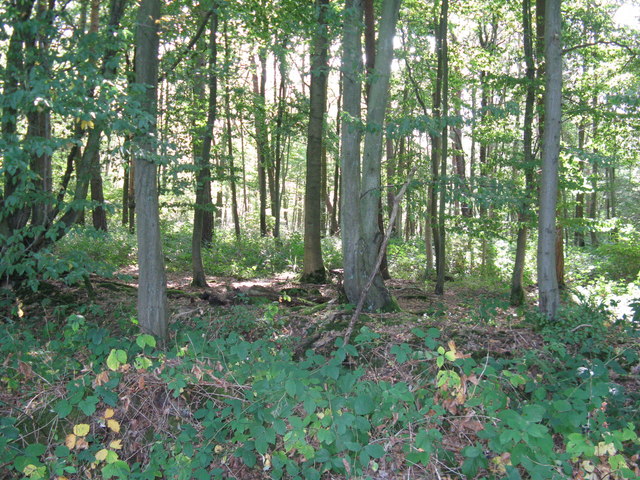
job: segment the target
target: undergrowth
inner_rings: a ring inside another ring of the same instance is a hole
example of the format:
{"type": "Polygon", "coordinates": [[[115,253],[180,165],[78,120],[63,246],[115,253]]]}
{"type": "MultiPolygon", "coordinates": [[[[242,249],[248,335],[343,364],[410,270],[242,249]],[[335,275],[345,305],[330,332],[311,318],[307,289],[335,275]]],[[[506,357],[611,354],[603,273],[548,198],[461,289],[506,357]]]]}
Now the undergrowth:
{"type": "MultiPolygon", "coordinates": [[[[152,336],[135,334],[136,325],[120,325],[120,337],[74,313],[58,324],[43,325],[25,318],[16,323],[8,319],[0,327],[0,428],[0,470],[8,478],[120,478],[124,479],[295,478],[373,478],[378,474],[416,478],[558,479],[565,478],[638,478],[638,391],[626,391],[625,384],[639,364],[636,349],[601,346],[593,337],[561,338],[558,330],[548,330],[544,348],[511,358],[474,358],[451,342],[444,344],[437,329],[413,329],[406,343],[389,345],[379,334],[364,326],[351,345],[343,346],[340,339],[324,354],[308,350],[301,360],[295,360],[289,343],[275,334],[283,327],[277,320],[277,304],[256,321],[265,330],[264,339],[249,342],[230,322],[222,325],[214,318],[193,318],[174,326],[170,349],[159,351],[152,336]]],[[[252,329],[246,312],[235,312],[245,322],[241,330],[252,329]]],[[[565,330],[578,321],[569,315],[560,328],[565,330]]]]}

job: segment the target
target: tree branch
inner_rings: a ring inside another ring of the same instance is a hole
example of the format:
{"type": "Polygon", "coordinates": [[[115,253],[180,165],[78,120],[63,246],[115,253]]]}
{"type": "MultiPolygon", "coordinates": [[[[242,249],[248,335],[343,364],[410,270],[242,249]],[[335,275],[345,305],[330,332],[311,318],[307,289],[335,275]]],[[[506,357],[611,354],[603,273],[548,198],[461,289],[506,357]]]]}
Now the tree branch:
{"type": "Polygon", "coordinates": [[[187,53],[191,50],[203,34],[210,16],[214,13],[215,7],[206,12],[200,24],[196,33],[189,43],[182,50],[174,61],[167,70],[165,70],[160,76],[157,83],[161,83],[166,77],[168,73],[173,71],[179,64],[183,59],[187,53]]]}

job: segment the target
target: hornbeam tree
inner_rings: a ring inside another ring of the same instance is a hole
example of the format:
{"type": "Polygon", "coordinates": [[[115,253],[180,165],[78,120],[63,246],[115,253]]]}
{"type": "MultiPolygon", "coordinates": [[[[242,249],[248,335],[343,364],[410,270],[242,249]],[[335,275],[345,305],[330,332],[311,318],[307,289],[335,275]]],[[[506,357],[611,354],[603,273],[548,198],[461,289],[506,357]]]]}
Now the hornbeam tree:
{"type": "MultiPolygon", "coordinates": [[[[361,94],[357,80],[348,77],[360,74],[362,61],[355,58],[361,55],[361,43],[355,38],[360,32],[348,23],[355,21],[351,18],[345,18],[343,72],[345,76],[344,94],[344,110],[350,124],[343,126],[342,164],[343,168],[343,217],[342,232],[351,231],[343,240],[345,271],[344,284],[349,302],[357,303],[369,276],[375,267],[383,238],[378,225],[378,213],[381,189],[381,166],[384,120],[388,97],[393,51],[393,43],[400,4],[400,0],[385,0],[382,5],[382,11],[376,48],[376,59],[369,89],[370,96],[367,107],[366,130],[363,153],[362,169],[360,173],[358,147],[360,134],[356,132],[359,112],[354,103],[360,102],[361,94]],[[357,236],[352,230],[359,229],[357,236]]],[[[376,272],[373,284],[366,294],[365,309],[371,311],[393,308],[393,300],[379,272],[376,272]]],[[[358,2],[346,3],[347,15],[361,8],[358,2]]]]}
{"type": "Polygon", "coordinates": [[[538,245],[537,272],[538,272],[539,308],[542,314],[551,319],[555,318],[560,301],[558,283],[556,275],[556,207],[558,192],[558,168],[560,144],[561,120],[562,66],[561,25],[560,0],[547,0],[545,5],[544,36],[545,67],[544,124],[542,166],[540,193],[538,245]]]}
{"type": "Polygon", "coordinates": [[[143,91],[138,100],[142,111],[147,114],[148,122],[144,131],[138,134],[136,141],[135,172],[136,226],[138,245],[139,282],[137,308],[139,323],[143,331],[153,334],[162,343],[166,341],[168,318],[167,313],[166,282],[160,232],[157,181],[156,144],[157,89],[158,69],[158,50],[159,46],[158,29],[160,14],[160,0],[142,0],[138,9],[136,36],[136,82],[143,91]]]}

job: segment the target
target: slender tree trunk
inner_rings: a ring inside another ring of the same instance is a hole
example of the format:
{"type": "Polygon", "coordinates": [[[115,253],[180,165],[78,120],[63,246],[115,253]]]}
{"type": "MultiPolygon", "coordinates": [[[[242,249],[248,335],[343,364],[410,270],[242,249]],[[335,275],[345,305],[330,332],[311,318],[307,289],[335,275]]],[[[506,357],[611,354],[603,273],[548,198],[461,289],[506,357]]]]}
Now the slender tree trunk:
{"type": "MultiPolygon", "coordinates": [[[[128,210],[129,214],[128,225],[129,231],[131,234],[135,233],[135,212],[136,206],[135,183],[135,160],[132,153],[132,149],[130,144],[128,152],[128,160],[129,164],[128,175],[128,198],[129,206],[128,210]]],[[[133,138],[131,138],[129,143],[133,144],[133,138]]]]}
{"type": "Polygon", "coordinates": [[[207,122],[203,133],[202,146],[202,154],[200,158],[196,158],[196,201],[194,207],[194,220],[192,236],[192,271],[193,275],[192,286],[206,287],[207,285],[202,258],[202,244],[204,240],[206,210],[211,211],[211,186],[210,182],[211,174],[210,159],[213,140],[213,131],[215,124],[217,109],[217,42],[216,37],[218,25],[218,14],[216,8],[210,18],[210,28],[209,49],[210,53],[208,74],[209,82],[209,93],[207,113],[207,122]]]}
{"type": "MultiPolygon", "coordinates": [[[[574,234],[574,244],[579,247],[585,247],[584,226],[584,217],[585,195],[584,191],[580,190],[576,195],[575,217],[578,229],[574,234]]],[[[581,120],[578,129],[578,149],[582,151],[585,146],[585,138],[586,132],[583,120],[581,120]]],[[[580,159],[580,173],[583,179],[586,174],[586,163],[580,159]]]]}
{"type": "Polygon", "coordinates": [[[316,0],[316,6],[318,10],[318,25],[313,41],[313,49],[311,61],[310,116],[308,130],[305,199],[304,207],[305,215],[304,253],[302,281],[317,283],[325,282],[326,274],[322,256],[321,242],[322,224],[321,217],[322,187],[321,183],[322,173],[323,131],[327,91],[328,65],[327,11],[329,4],[329,0],[316,0]]]}
{"type": "Polygon", "coordinates": [[[518,215],[518,228],[515,259],[511,282],[511,289],[510,300],[512,305],[516,306],[523,305],[525,298],[523,280],[526,257],[527,240],[531,211],[532,193],[535,189],[534,176],[535,159],[533,153],[533,131],[534,107],[536,91],[535,80],[535,67],[532,41],[533,37],[531,21],[531,9],[530,0],[523,0],[523,34],[524,52],[526,67],[526,92],[523,134],[523,167],[525,174],[525,188],[524,197],[518,215]]]}
{"type": "Polygon", "coordinates": [[[121,223],[123,227],[127,227],[128,223],[129,211],[129,173],[130,165],[129,160],[126,155],[124,159],[125,162],[123,174],[122,201],[122,212],[121,223]]]}
{"type": "Polygon", "coordinates": [[[596,229],[595,224],[597,220],[597,203],[598,173],[599,175],[597,163],[594,163],[592,167],[591,182],[591,186],[592,192],[590,196],[589,203],[589,217],[591,221],[592,225],[590,231],[590,238],[592,246],[598,246],[599,242],[596,229]]]}
{"type": "MultiPolygon", "coordinates": [[[[233,141],[230,100],[230,75],[227,73],[225,80],[225,114],[227,130],[227,151],[229,163],[229,174],[231,191],[232,209],[232,216],[234,224],[234,230],[236,239],[240,239],[241,235],[240,221],[239,219],[237,195],[237,174],[234,162],[233,141]]],[[[230,44],[228,36],[228,25],[225,19],[224,27],[225,49],[225,64],[230,66],[230,44]]]]}
{"type": "Polygon", "coordinates": [[[261,74],[259,78],[256,65],[253,77],[256,140],[257,147],[258,177],[259,203],[260,233],[264,238],[268,233],[266,218],[267,188],[267,177],[266,168],[268,164],[268,137],[266,129],[266,100],[265,96],[266,82],[266,56],[263,52],[259,54],[261,74]]]}
{"type": "MultiPolygon", "coordinates": [[[[448,150],[448,127],[445,123],[441,134],[440,167],[440,179],[438,224],[438,231],[439,235],[438,244],[438,248],[436,252],[436,267],[437,277],[435,289],[435,293],[439,295],[444,294],[445,271],[446,267],[445,219],[446,185],[445,181],[447,174],[446,170],[448,150]]],[[[442,67],[442,114],[443,118],[447,119],[448,113],[448,6],[448,0],[442,0],[442,7],[440,23],[441,50],[439,54],[442,67]]]]}
{"type": "Polygon", "coordinates": [[[137,136],[138,154],[135,159],[136,164],[135,173],[137,217],[139,279],[137,311],[139,323],[143,331],[148,332],[157,337],[161,345],[165,343],[167,336],[168,315],[166,293],[166,282],[159,224],[159,214],[157,188],[157,165],[155,161],[155,128],[158,69],[158,49],[159,45],[158,30],[160,18],[160,0],[141,0],[137,18],[136,41],[136,83],[146,86],[146,91],[139,99],[141,109],[147,113],[151,119],[145,133],[137,136]]]}
{"type": "Polygon", "coordinates": [[[560,0],[547,0],[545,6],[545,33],[544,37],[545,49],[545,107],[542,172],[541,178],[538,250],[538,270],[539,304],[540,312],[551,319],[555,319],[560,300],[556,272],[556,207],[558,191],[558,166],[560,143],[561,117],[562,67],[560,0]]]}

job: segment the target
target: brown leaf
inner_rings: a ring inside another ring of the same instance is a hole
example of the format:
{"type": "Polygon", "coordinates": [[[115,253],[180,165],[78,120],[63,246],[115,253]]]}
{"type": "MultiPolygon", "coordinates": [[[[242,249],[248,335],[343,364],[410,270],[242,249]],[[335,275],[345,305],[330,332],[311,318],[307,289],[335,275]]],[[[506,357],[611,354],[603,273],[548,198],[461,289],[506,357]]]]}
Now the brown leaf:
{"type": "Polygon", "coordinates": [[[31,379],[34,376],[32,367],[28,364],[22,361],[20,361],[18,366],[18,370],[20,374],[22,374],[25,378],[27,380],[31,379]]]}
{"type": "Polygon", "coordinates": [[[93,382],[94,387],[103,385],[109,381],[109,375],[108,371],[103,371],[97,375],[93,382]]]}

